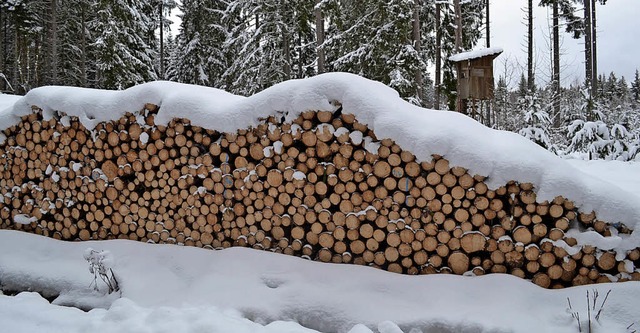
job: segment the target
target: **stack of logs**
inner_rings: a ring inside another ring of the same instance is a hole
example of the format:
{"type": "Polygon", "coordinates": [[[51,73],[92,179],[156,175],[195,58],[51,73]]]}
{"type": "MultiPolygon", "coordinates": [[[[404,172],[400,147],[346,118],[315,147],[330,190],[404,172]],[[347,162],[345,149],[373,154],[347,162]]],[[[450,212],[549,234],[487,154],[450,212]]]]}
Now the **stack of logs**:
{"type": "Polygon", "coordinates": [[[44,121],[40,109],[4,131],[6,138],[0,148],[1,228],[23,230],[66,240],[78,240],[122,238],[157,243],[171,243],[210,248],[246,246],[327,262],[360,264],[408,274],[450,273],[463,274],[507,273],[528,279],[541,286],[555,288],[599,282],[639,280],[640,248],[628,252],[625,259],[617,262],[615,254],[588,246],[580,247],[565,233],[573,222],[606,235],[629,232],[624,226],[614,227],[597,219],[595,213],[579,212],[571,200],[559,196],[550,202],[538,202],[533,184],[512,182],[491,191],[480,175],[470,175],[464,168],[453,166],[441,156],[421,162],[390,139],[380,139],[352,115],[341,112],[304,112],[292,122],[284,123],[285,114],[264,119],[259,126],[225,134],[191,125],[187,119],[175,119],[166,126],[154,125],[158,107],[149,104],[138,114],[128,114],[113,122],[100,124],[88,131],[77,118],[56,114],[56,118],[44,121]]]}

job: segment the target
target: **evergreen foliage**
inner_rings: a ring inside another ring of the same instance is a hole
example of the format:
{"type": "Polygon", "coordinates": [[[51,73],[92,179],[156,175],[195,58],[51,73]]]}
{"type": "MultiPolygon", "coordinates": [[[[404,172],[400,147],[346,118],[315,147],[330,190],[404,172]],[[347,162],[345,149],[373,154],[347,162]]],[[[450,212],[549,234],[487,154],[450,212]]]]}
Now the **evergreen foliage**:
{"type": "Polygon", "coordinates": [[[154,66],[154,60],[156,56],[156,51],[148,42],[146,34],[148,33],[147,26],[151,24],[151,18],[142,11],[144,2],[121,0],[102,0],[97,3],[97,13],[93,21],[89,22],[90,29],[95,33],[94,42],[90,44],[97,54],[96,68],[101,82],[97,87],[111,89],[123,89],[139,83],[148,82],[157,78],[154,66]]]}
{"type": "Polygon", "coordinates": [[[523,97],[521,97],[518,103],[522,114],[523,114],[523,121],[522,128],[517,132],[521,135],[534,142],[544,148],[549,149],[552,145],[549,136],[549,129],[551,122],[549,115],[543,106],[540,97],[536,94],[528,94],[523,97]]]}
{"type": "Polygon", "coordinates": [[[640,71],[636,70],[634,78],[631,85],[631,92],[633,99],[634,103],[640,103],[640,71]]]}

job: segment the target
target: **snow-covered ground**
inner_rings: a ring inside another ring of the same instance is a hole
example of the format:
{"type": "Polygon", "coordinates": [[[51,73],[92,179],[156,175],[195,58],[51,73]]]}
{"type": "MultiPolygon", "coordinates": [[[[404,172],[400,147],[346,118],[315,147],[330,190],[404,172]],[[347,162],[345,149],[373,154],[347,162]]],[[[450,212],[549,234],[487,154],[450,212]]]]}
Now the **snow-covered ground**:
{"type": "MultiPolygon", "coordinates": [[[[634,282],[577,287],[560,290],[545,290],[519,278],[496,274],[479,277],[444,276],[403,276],[366,267],[317,263],[298,258],[241,248],[214,251],[167,245],[153,245],[123,241],[69,243],[18,232],[0,231],[0,284],[6,290],[32,290],[49,297],[61,295],[51,304],[37,293],[22,293],[15,296],[0,296],[0,331],[15,332],[307,332],[311,331],[360,333],[372,330],[384,333],[449,332],[578,332],[578,323],[571,313],[579,313],[582,330],[587,331],[587,292],[598,290],[599,296],[592,317],[598,312],[607,292],[611,290],[593,332],[632,332],[640,323],[640,283],[634,282]],[[121,293],[105,297],[90,291],[93,277],[83,256],[88,247],[110,251],[113,270],[122,287],[121,293]],[[87,312],[61,304],[95,309],[87,312]]],[[[637,163],[564,161],[516,134],[491,130],[457,113],[420,109],[399,99],[396,93],[380,84],[347,74],[330,74],[310,79],[289,81],[247,98],[208,88],[160,82],[143,85],[121,92],[110,92],[64,87],[35,88],[24,100],[0,94],[0,128],[7,128],[38,104],[49,118],[58,110],[77,116],[89,130],[98,122],[118,118],[123,112],[140,110],[146,101],[162,106],[155,120],[162,124],[175,116],[191,118],[193,124],[228,132],[256,124],[259,118],[281,111],[291,117],[305,110],[334,110],[341,105],[382,137],[389,137],[424,161],[434,154],[444,155],[452,164],[469,168],[472,173],[487,175],[492,186],[499,186],[512,179],[535,183],[541,201],[563,194],[585,210],[595,209],[600,218],[613,222],[622,221],[633,227],[640,225],[640,167],[637,163]]],[[[638,246],[639,232],[629,237],[617,239],[614,246],[621,250],[638,246]]]]}
{"type": "Polygon", "coordinates": [[[577,287],[560,290],[547,290],[515,277],[497,274],[475,277],[443,275],[415,276],[400,275],[362,266],[318,263],[295,257],[244,248],[234,248],[217,251],[171,245],[154,245],[122,240],[70,243],[14,231],[0,231],[0,280],[7,289],[33,288],[47,295],[63,294],[55,303],[104,306],[88,312],[50,304],[37,293],[23,293],[13,297],[0,295],[0,321],[5,332],[310,332],[368,332],[372,329],[385,333],[400,332],[578,332],[577,322],[570,313],[579,311],[584,331],[588,316],[586,293],[597,289],[599,296],[593,318],[610,289],[599,322],[594,323],[594,332],[625,332],[628,325],[640,326],[640,282],[631,282],[577,287]],[[87,248],[110,251],[112,266],[121,287],[121,298],[115,300],[91,294],[90,285],[93,279],[83,255],[87,248]],[[574,311],[569,310],[568,298],[574,311]]]}

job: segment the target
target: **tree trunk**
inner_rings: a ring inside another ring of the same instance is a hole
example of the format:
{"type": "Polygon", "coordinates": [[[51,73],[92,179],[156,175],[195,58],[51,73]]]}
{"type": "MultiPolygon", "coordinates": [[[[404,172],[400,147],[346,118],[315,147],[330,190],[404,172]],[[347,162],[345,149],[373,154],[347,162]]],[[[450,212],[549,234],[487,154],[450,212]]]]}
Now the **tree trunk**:
{"type": "Polygon", "coordinates": [[[489,48],[491,47],[490,38],[490,1],[488,0],[486,0],[485,4],[486,8],[485,7],[486,12],[485,16],[486,22],[485,20],[486,30],[486,47],[489,48]]]}
{"type": "Polygon", "coordinates": [[[164,79],[165,75],[164,62],[164,5],[164,0],[161,0],[160,3],[159,19],[160,39],[160,68],[159,79],[164,79]]]}
{"type": "Polygon", "coordinates": [[[553,103],[553,117],[555,126],[560,126],[560,57],[559,30],[559,5],[557,0],[553,4],[553,88],[554,92],[553,103]]]}
{"type": "Polygon", "coordinates": [[[534,80],[533,57],[533,0],[528,0],[527,25],[528,25],[527,44],[527,50],[528,54],[527,63],[527,87],[530,92],[534,89],[534,80]]]}
{"type": "Polygon", "coordinates": [[[16,83],[14,86],[16,90],[17,94],[24,94],[26,93],[23,67],[26,60],[26,54],[23,47],[24,43],[22,41],[23,37],[19,33],[17,25],[13,25],[15,26],[15,33],[14,42],[15,40],[14,49],[14,79],[16,83]]]}
{"type": "MultiPolygon", "coordinates": [[[[421,0],[414,0],[413,23],[412,27],[413,29],[412,33],[415,51],[420,55],[421,53],[421,44],[420,21],[420,14],[421,0]]],[[[416,89],[417,96],[420,101],[421,105],[424,105],[424,96],[423,92],[424,90],[423,83],[422,68],[419,63],[415,73],[416,89]]]]}
{"type": "Polygon", "coordinates": [[[454,0],[455,14],[456,19],[455,42],[455,51],[456,53],[461,52],[462,48],[462,20],[461,7],[460,0],[454,0]]]}
{"type": "Polygon", "coordinates": [[[81,10],[81,43],[80,48],[81,46],[80,69],[81,73],[80,74],[80,83],[82,87],[88,87],[87,76],[87,59],[86,36],[86,22],[85,11],[86,7],[83,6],[81,10]]]}
{"type": "Polygon", "coordinates": [[[325,73],[325,54],[322,45],[324,42],[325,35],[324,28],[324,19],[321,11],[318,6],[323,0],[316,0],[316,6],[314,10],[315,17],[316,23],[316,41],[317,63],[317,70],[318,74],[325,73]]]}
{"type": "MultiPolygon", "coordinates": [[[[7,28],[5,15],[4,11],[0,5],[0,26],[2,29],[2,41],[0,45],[0,73],[4,73],[6,70],[5,57],[7,38],[7,28]]],[[[0,92],[7,89],[5,79],[0,78],[0,92]]]]}
{"type": "MultiPolygon", "coordinates": [[[[17,28],[15,24],[14,25],[13,48],[13,70],[12,77],[14,89],[18,89],[20,88],[18,72],[19,73],[18,68],[20,64],[19,59],[20,59],[19,46],[19,33],[17,32],[17,28]]],[[[18,90],[15,92],[19,94],[18,90]]]]}
{"type": "Polygon", "coordinates": [[[291,79],[291,66],[292,60],[291,62],[290,41],[290,37],[288,33],[283,34],[283,48],[285,64],[284,65],[284,71],[285,79],[287,80],[291,79]]]}
{"type": "Polygon", "coordinates": [[[591,63],[592,67],[592,80],[593,78],[592,87],[592,96],[597,96],[597,79],[598,75],[597,62],[597,46],[596,39],[597,41],[596,9],[596,0],[592,0],[591,5],[591,38],[592,42],[591,53],[592,59],[591,63]]]}
{"type": "MultiPolygon", "coordinates": [[[[486,47],[489,48],[491,47],[490,38],[491,40],[490,29],[490,1],[486,0],[485,5],[486,14],[485,12],[486,40],[486,47]]],[[[491,116],[493,107],[493,99],[486,101],[486,104],[481,102],[481,105],[486,105],[485,115],[485,119],[484,124],[491,127],[491,116]]]]}
{"type": "MultiPolygon", "coordinates": [[[[303,57],[299,56],[297,58],[298,62],[297,67],[297,78],[304,78],[304,61],[303,57]]],[[[295,46],[299,49],[303,49],[303,43],[302,36],[299,32],[297,35],[297,46],[295,46]]]]}
{"type": "Polygon", "coordinates": [[[441,59],[441,52],[442,54],[441,45],[441,41],[442,37],[441,30],[441,7],[440,3],[436,3],[435,16],[436,43],[435,66],[435,96],[434,109],[440,109],[440,96],[441,74],[441,66],[442,68],[441,59]]]}
{"type": "Polygon", "coordinates": [[[50,38],[48,43],[50,50],[49,55],[48,53],[50,66],[49,69],[50,70],[48,83],[53,85],[58,84],[57,69],[58,58],[57,49],[57,42],[58,44],[57,33],[58,28],[57,25],[57,0],[52,0],[50,6],[50,18],[51,22],[50,29],[50,38]]]}
{"type": "Polygon", "coordinates": [[[593,78],[592,71],[592,46],[591,35],[592,31],[591,26],[591,0],[584,0],[584,20],[585,42],[585,84],[588,89],[592,89],[593,83],[596,78],[593,78]]]}

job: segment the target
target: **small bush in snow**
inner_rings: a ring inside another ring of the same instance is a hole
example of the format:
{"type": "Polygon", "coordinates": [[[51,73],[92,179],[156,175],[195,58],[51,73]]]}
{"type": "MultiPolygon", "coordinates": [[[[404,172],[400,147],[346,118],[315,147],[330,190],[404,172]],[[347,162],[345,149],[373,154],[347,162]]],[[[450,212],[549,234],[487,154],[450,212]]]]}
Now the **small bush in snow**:
{"type": "Polygon", "coordinates": [[[118,282],[112,270],[113,258],[110,252],[106,251],[99,251],[89,248],[85,250],[84,257],[89,264],[89,272],[94,275],[94,279],[92,283],[93,287],[97,292],[99,290],[98,279],[99,278],[105,283],[108,288],[108,293],[110,294],[119,290],[118,282]]]}

